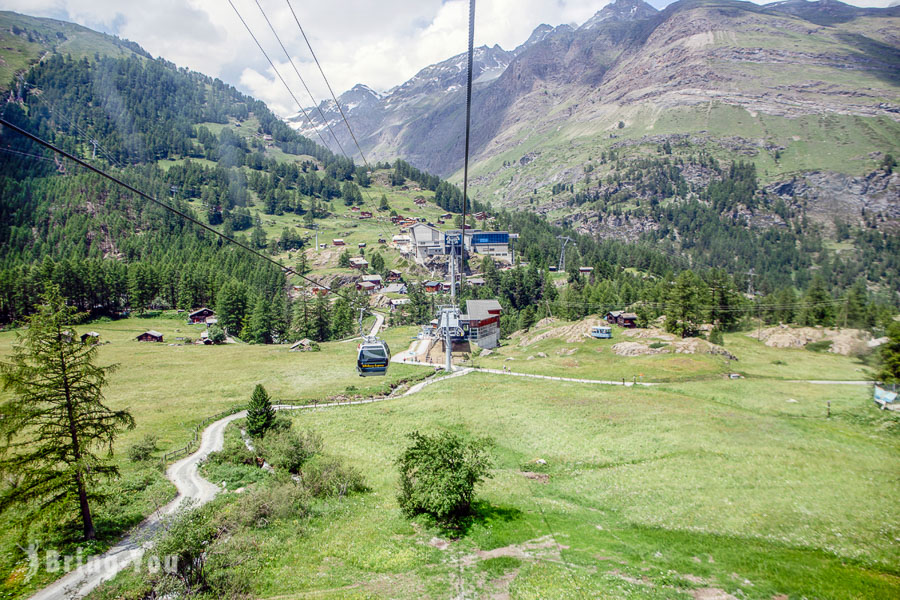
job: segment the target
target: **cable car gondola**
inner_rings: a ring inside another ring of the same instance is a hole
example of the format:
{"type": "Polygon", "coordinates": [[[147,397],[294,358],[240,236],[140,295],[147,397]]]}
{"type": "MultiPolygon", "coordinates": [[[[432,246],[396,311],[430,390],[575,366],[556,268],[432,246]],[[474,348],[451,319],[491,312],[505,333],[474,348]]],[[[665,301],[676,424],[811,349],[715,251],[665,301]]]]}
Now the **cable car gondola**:
{"type": "Polygon", "coordinates": [[[371,337],[366,337],[358,347],[357,367],[358,375],[362,377],[373,376],[383,376],[386,374],[391,357],[390,350],[386,342],[380,339],[371,337]]]}

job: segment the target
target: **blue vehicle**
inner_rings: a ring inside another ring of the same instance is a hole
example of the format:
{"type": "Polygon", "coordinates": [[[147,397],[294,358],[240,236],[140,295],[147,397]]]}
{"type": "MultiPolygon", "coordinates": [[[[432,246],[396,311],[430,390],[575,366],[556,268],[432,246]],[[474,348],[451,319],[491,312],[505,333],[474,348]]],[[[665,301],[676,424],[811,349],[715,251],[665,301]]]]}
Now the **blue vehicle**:
{"type": "Polygon", "coordinates": [[[607,325],[601,325],[599,326],[595,326],[591,328],[591,336],[598,339],[612,339],[612,328],[607,325]]]}

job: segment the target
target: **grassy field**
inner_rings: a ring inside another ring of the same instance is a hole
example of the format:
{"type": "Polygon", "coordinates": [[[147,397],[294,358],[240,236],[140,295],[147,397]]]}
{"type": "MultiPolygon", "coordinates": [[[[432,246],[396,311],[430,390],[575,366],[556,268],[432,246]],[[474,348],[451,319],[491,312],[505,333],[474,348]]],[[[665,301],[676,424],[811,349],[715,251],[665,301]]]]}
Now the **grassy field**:
{"type": "MultiPolygon", "coordinates": [[[[706,598],[712,588],[743,598],[880,598],[900,593],[900,518],[892,507],[900,488],[892,467],[900,447],[900,421],[874,408],[867,387],[814,385],[789,382],[791,378],[832,376],[858,367],[850,358],[768,348],[741,334],[729,334],[724,345],[740,358],[731,367],[748,375],[744,380],[726,380],[718,373],[727,366],[720,358],[685,355],[628,358],[588,348],[610,342],[590,340],[574,345],[552,338],[523,349],[509,343],[499,357],[478,359],[486,364],[507,354],[577,347],[578,367],[548,359],[506,361],[515,370],[526,366],[559,375],[643,372],[645,380],[669,380],[655,388],[619,388],[475,374],[430,386],[415,396],[380,403],[294,414],[295,426],[321,433],[329,452],[364,472],[370,491],[339,500],[317,500],[309,517],[276,521],[266,528],[241,533],[258,548],[247,565],[253,597],[400,598],[491,597],[529,598],[572,597],[706,598]],[[407,521],[397,508],[395,459],[404,445],[404,435],[414,430],[447,430],[495,439],[496,468],[481,492],[476,516],[460,531],[444,531],[423,520],[407,521]]],[[[160,452],[183,445],[201,419],[244,402],[257,381],[264,384],[277,402],[306,402],[336,394],[370,394],[381,390],[386,382],[355,376],[353,342],[323,344],[320,353],[291,353],[281,346],[169,346],[178,337],[198,337],[200,328],[171,315],[90,324],[108,344],[101,347],[100,363],[120,363],[106,394],[110,406],[131,408],[139,425],[116,444],[123,477],[109,487],[116,499],[96,511],[107,536],[87,552],[98,551],[113,539],[110,532],[134,523],[173,493],[157,464],[138,466],[125,460],[123,450],[149,432],[158,436],[160,452]],[[166,344],[138,343],[133,337],[151,327],[166,335],[166,344]]],[[[4,598],[21,598],[52,578],[44,573],[24,587],[9,583],[18,541],[15,513],[6,513],[0,547],[4,598]]],[[[428,368],[393,365],[388,381],[420,377],[428,368]]],[[[406,346],[415,328],[397,328],[385,334],[394,349],[406,346]]],[[[8,353],[14,332],[0,332],[0,354],[8,353]]],[[[243,473],[240,485],[266,480],[267,475],[243,473]]],[[[95,591],[96,597],[121,597],[122,588],[95,591]]],[[[125,574],[114,585],[128,587],[125,574]]]]}
{"type": "Polygon", "coordinates": [[[897,424],[872,407],[866,389],[746,381],[678,384],[653,390],[600,387],[477,374],[434,385],[416,396],[363,407],[350,407],[295,415],[295,427],[309,427],[323,435],[329,451],[362,469],[371,491],[342,500],[318,503],[310,519],[280,521],[251,535],[259,552],[252,565],[253,596],[263,598],[436,598],[459,597],[558,598],[710,598],[716,589],[740,598],[886,598],[900,593],[899,519],[892,507],[899,487],[890,467],[898,451],[897,424]],[[406,521],[396,505],[396,470],[392,463],[403,447],[405,434],[415,430],[446,430],[494,438],[496,469],[481,491],[476,517],[462,531],[444,532],[424,520],[406,521]],[[833,405],[831,420],[818,410],[805,412],[808,403],[819,407],[827,398],[833,405]],[[788,395],[800,401],[786,405],[788,395]]]}
{"type": "MultiPolygon", "coordinates": [[[[629,337],[618,327],[613,328],[614,339],[604,340],[582,337],[574,343],[559,337],[550,337],[537,341],[532,340],[555,329],[572,326],[571,322],[557,321],[509,340],[489,355],[476,357],[472,364],[476,366],[532,374],[606,380],[619,380],[653,382],[671,382],[695,380],[718,380],[728,373],[738,373],[750,379],[866,380],[870,377],[869,370],[860,360],[830,353],[816,353],[803,349],[780,349],[770,348],[741,332],[726,334],[724,348],[738,359],[733,361],[719,355],[701,354],[676,354],[670,353],[630,357],[616,355],[611,346],[623,341],[653,341],[629,337]]],[[[583,333],[589,332],[589,325],[583,325],[583,333]]]]}
{"type": "MultiPolygon", "coordinates": [[[[97,330],[104,342],[100,349],[98,364],[119,364],[105,393],[108,406],[115,409],[129,408],[136,421],[136,429],[123,433],[115,445],[115,461],[122,472],[122,478],[106,487],[113,497],[109,503],[95,508],[101,541],[83,547],[87,555],[103,549],[126,528],[136,524],[148,514],[174,496],[174,488],[164,479],[158,460],[145,464],[134,464],[126,458],[126,449],[147,435],[155,435],[159,450],[155,456],[183,446],[192,438],[194,429],[203,419],[247,402],[255,384],[262,383],[277,403],[307,403],[339,395],[369,395],[382,393],[401,380],[420,377],[431,370],[407,365],[392,366],[388,378],[359,378],[355,371],[356,345],[353,341],[322,344],[322,352],[289,352],[288,346],[262,346],[243,344],[216,346],[180,345],[177,336],[197,339],[204,326],[186,324],[186,316],[169,313],[160,318],[139,318],[93,323],[80,327],[79,331],[97,330]],[[164,333],[164,344],[136,342],[136,335],[150,328],[164,333]]],[[[15,545],[37,540],[46,545],[55,545],[53,527],[37,526],[25,539],[15,511],[9,511],[0,517],[0,582],[6,579],[20,558],[15,545]]],[[[43,572],[28,585],[9,593],[0,586],[0,597],[23,597],[53,578],[43,572]]],[[[395,328],[384,336],[390,345],[400,347],[407,343],[415,328],[395,328]]],[[[7,356],[15,339],[14,331],[0,332],[0,357],[7,356]]],[[[75,548],[62,546],[62,553],[75,548]]]]}

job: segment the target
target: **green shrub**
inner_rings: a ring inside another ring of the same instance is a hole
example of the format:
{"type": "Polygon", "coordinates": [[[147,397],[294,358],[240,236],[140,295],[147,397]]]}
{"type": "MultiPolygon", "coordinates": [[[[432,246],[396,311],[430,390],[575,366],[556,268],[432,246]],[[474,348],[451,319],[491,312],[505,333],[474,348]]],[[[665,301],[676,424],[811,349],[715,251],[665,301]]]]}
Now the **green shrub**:
{"type": "Polygon", "coordinates": [[[151,434],[146,434],[143,439],[130,446],[127,451],[127,454],[130,461],[135,462],[140,462],[148,460],[152,458],[152,454],[157,450],[157,437],[151,434]]]}
{"type": "Polygon", "coordinates": [[[309,514],[309,495],[305,490],[291,481],[286,481],[271,485],[261,486],[239,496],[238,500],[232,504],[224,515],[225,525],[231,528],[239,526],[259,528],[265,527],[273,520],[303,517],[309,514]]]}
{"type": "Polygon", "coordinates": [[[710,332],[708,342],[718,345],[724,345],[724,337],[722,331],[717,327],[710,332]]]}
{"type": "Polygon", "coordinates": [[[366,491],[367,488],[362,474],[354,468],[333,457],[320,456],[310,462],[303,470],[302,477],[303,485],[312,496],[320,498],[333,496],[342,497],[350,493],[366,491]]]}
{"type": "Polygon", "coordinates": [[[214,344],[223,344],[226,340],[226,335],[223,329],[217,325],[211,325],[208,331],[209,341],[214,344]]]}
{"type": "Polygon", "coordinates": [[[304,464],[311,458],[322,451],[322,438],[313,431],[295,432],[289,429],[278,431],[270,431],[259,443],[259,449],[261,453],[272,466],[279,470],[284,470],[292,474],[299,474],[304,464]]]}
{"type": "Polygon", "coordinates": [[[823,341],[814,342],[810,343],[805,346],[806,349],[815,352],[824,352],[830,350],[832,346],[832,340],[821,340],[823,341]]]}
{"type": "Polygon", "coordinates": [[[440,522],[451,523],[470,512],[474,496],[475,486],[487,478],[491,478],[490,470],[493,464],[489,451],[490,444],[488,440],[467,440],[448,431],[430,435],[414,432],[408,435],[411,443],[396,461],[400,472],[400,490],[398,501],[402,510],[409,516],[428,514],[440,522]]]}
{"type": "Polygon", "coordinates": [[[657,341],[650,344],[649,343],[649,348],[654,349],[658,349],[664,347],[668,345],[666,342],[661,342],[657,341]]]}

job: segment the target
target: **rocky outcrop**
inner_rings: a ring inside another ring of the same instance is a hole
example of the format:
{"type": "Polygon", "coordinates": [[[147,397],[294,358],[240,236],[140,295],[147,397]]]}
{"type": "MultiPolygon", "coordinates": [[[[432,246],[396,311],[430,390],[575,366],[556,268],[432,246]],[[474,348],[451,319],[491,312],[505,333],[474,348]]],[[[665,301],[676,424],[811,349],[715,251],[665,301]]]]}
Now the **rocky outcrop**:
{"type": "Polygon", "coordinates": [[[810,218],[828,225],[833,225],[836,220],[852,224],[865,224],[867,219],[875,222],[876,226],[897,227],[900,223],[900,172],[889,173],[884,170],[875,170],[864,176],[856,177],[828,171],[820,171],[803,174],[790,180],[768,185],[764,191],[787,201],[800,203],[810,218]]]}

